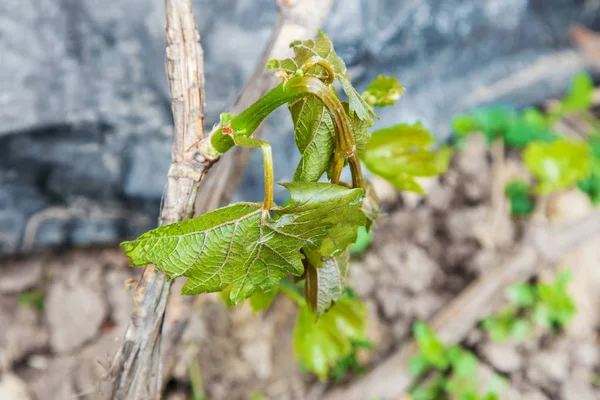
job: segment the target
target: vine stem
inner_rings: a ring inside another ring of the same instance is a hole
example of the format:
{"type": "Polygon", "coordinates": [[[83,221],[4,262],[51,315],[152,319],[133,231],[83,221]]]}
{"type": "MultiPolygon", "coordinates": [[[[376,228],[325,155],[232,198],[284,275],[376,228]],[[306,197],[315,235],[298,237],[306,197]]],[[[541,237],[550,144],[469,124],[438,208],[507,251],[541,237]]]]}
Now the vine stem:
{"type": "MultiPolygon", "coordinates": [[[[191,0],[166,0],[167,60],[166,64],[175,126],[172,154],[172,162],[168,175],[159,222],[162,225],[184,220],[193,216],[194,199],[200,183],[213,162],[202,153],[201,149],[193,145],[204,138],[204,77],[203,54],[199,42],[199,37],[192,11],[191,0]]],[[[147,265],[134,292],[132,314],[121,346],[114,358],[109,375],[113,380],[111,399],[124,400],[157,400],[161,397],[162,383],[161,332],[171,284],[163,273],[156,271],[153,265],[147,265]]]]}

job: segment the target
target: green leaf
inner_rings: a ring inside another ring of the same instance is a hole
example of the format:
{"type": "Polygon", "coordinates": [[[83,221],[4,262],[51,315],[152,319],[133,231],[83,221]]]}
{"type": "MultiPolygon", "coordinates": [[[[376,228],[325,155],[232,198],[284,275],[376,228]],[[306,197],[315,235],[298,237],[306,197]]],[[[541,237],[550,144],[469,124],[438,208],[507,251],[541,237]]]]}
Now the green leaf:
{"type": "Polygon", "coordinates": [[[365,165],[371,172],[384,178],[400,190],[412,191],[422,194],[424,189],[416,182],[415,177],[425,177],[434,176],[444,172],[449,156],[448,149],[439,154],[429,149],[435,140],[431,133],[420,124],[411,125],[405,124],[400,124],[376,131],[372,135],[371,139],[367,144],[362,159],[365,165]]]}
{"type": "Polygon", "coordinates": [[[419,321],[413,325],[413,332],[415,339],[422,354],[429,363],[436,368],[444,371],[449,365],[448,361],[445,355],[445,345],[439,340],[435,334],[427,325],[419,321]]]}
{"type": "Polygon", "coordinates": [[[256,313],[268,309],[271,305],[273,301],[279,293],[278,286],[269,291],[265,291],[261,289],[256,290],[253,295],[249,298],[249,302],[254,313],[256,313]]]}
{"type": "Polygon", "coordinates": [[[576,312],[576,307],[574,302],[567,290],[566,286],[571,277],[569,271],[565,271],[556,278],[555,282],[549,283],[540,283],[536,285],[536,289],[539,302],[536,306],[534,312],[534,318],[537,323],[547,328],[563,327],[572,319],[576,312]]]}
{"type": "MultiPolygon", "coordinates": [[[[289,183],[283,185],[292,193],[289,205],[270,216],[258,204],[238,203],[208,213],[193,219],[157,228],[142,235],[136,240],[120,244],[133,265],[156,264],[157,268],[172,278],[183,276],[189,278],[183,287],[182,294],[192,294],[220,291],[231,285],[231,300],[234,304],[252,295],[257,289],[270,290],[289,273],[300,275],[303,270],[300,248],[318,249],[326,238],[330,230],[349,225],[347,221],[356,221],[364,217],[360,208],[364,193],[362,189],[348,189],[341,186],[324,183],[289,183]]],[[[346,244],[338,234],[336,242],[346,246],[355,241],[351,234],[346,244]]]]}
{"type": "Polygon", "coordinates": [[[30,307],[39,312],[43,312],[45,308],[45,292],[38,290],[33,290],[25,292],[18,294],[18,303],[30,307]]]}
{"type": "Polygon", "coordinates": [[[305,270],[306,274],[305,295],[307,302],[314,312],[319,316],[328,310],[333,304],[339,300],[344,293],[347,285],[349,266],[349,253],[346,251],[339,255],[334,257],[322,257],[318,266],[307,262],[305,270]]]}
{"type": "Polygon", "coordinates": [[[350,189],[355,192],[349,199],[349,203],[345,207],[346,212],[343,218],[338,215],[333,215],[344,211],[344,209],[337,210],[330,208],[332,215],[327,209],[327,197],[326,192],[329,192],[331,187],[336,187],[336,196],[349,190],[341,186],[322,183],[301,183],[293,182],[281,184],[293,194],[290,206],[296,205],[302,209],[302,213],[306,209],[316,214],[320,214],[322,219],[321,222],[327,224],[328,228],[328,234],[322,239],[319,251],[322,257],[333,256],[343,253],[348,246],[355,242],[357,235],[357,230],[359,226],[364,226],[366,222],[366,218],[363,212],[357,212],[357,206],[360,208],[365,195],[364,189],[350,189]]]}
{"type": "Polygon", "coordinates": [[[307,307],[302,307],[298,314],[294,334],[294,357],[308,369],[317,375],[321,381],[325,381],[329,374],[330,369],[353,352],[353,341],[359,341],[366,340],[366,324],[367,314],[366,307],[359,300],[343,297],[326,313],[317,319],[316,315],[307,307]]]}
{"type": "Polygon", "coordinates": [[[580,180],[585,178],[590,174],[591,158],[590,148],[585,142],[573,141],[565,139],[560,139],[551,143],[533,142],[528,145],[523,154],[523,160],[529,170],[538,180],[537,192],[544,194],[574,186],[580,180]]]}
{"type": "Polygon", "coordinates": [[[509,335],[512,323],[516,315],[516,309],[513,307],[508,307],[494,315],[487,317],[482,320],[482,327],[489,333],[491,338],[496,342],[501,342],[507,339],[509,335]]]}
{"type": "Polygon", "coordinates": [[[537,109],[530,108],[523,111],[519,116],[514,119],[512,123],[507,129],[504,135],[505,144],[509,147],[520,148],[524,148],[528,143],[537,141],[548,142],[553,141],[556,137],[549,128],[546,120],[543,114],[537,109]]]}
{"type": "Polygon", "coordinates": [[[449,348],[447,352],[446,356],[450,363],[452,367],[453,374],[463,377],[465,376],[470,377],[475,373],[478,363],[477,357],[470,352],[466,351],[461,347],[456,345],[449,348]]]}
{"type": "Polygon", "coordinates": [[[342,104],[346,113],[349,117],[354,136],[356,146],[356,150],[359,155],[363,154],[368,143],[371,139],[371,135],[368,129],[372,127],[373,123],[372,119],[367,119],[363,120],[359,119],[356,115],[351,115],[349,111],[349,106],[347,102],[342,102],[342,104]]]}
{"type": "Polygon", "coordinates": [[[505,195],[510,199],[510,211],[513,216],[526,216],[531,214],[535,210],[535,205],[531,197],[531,189],[528,183],[523,181],[517,180],[508,183],[505,187],[505,195]]]}
{"type": "Polygon", "coordinates": [[[572,78],[568,94],[561,102],[561,107],[563,112],[568,112],[585,111],[593,105],[593,97],[594,85],[591,76],[586,72],[580,72],[572,78]]]}
{"type": "MultiPolygon", "coordinates": [[[[267,70],[278,70],[284,75],[284,79],[288,79],[311,63],[315,58],[325,60],[332,68],[342,88],[348,97],[350,116],[357,115],[360,120],[369,120],[376,115],[371,107],[356,90],[352,85],[350,81],[350,77],[344,62],[335,52],[333,44],[328,35],[319,30],[317,38],[309,40],[293,42],[290,46],[294,52],[294,57],[281,60],[270,60],[267,64],[267,70]]],[[[303,73],[306,75],[316,77],[322,80],[327,80],[328,76],[327,70],[320,65],[316,64],[303,73]]]]}
{"type": "Polygon", "coordinates": [[[294,177],[294,181],[310,182],[316,182],[328,168],[334,151],[335,127],[331,117],[321,101],[315,95],[310,95],[299,100],[290,105],[290,109],[294,126],[294,133],[296,144],[301,154],[301,158],[296,169],[294,177]]]}
{"type": "Polygon", "coordinates": [[[409,364],[409,371],[411,375],[417,378],[424,374],[431,366],[427,359],[420,353],[418,353],[412,357],[409,364]]]}
{"type": "Polygon", "coordinates": [[[522,342],[531,336],[532,330],[531,324],[527,320],[523,318],[516,318],[512,323],[510,327],[510,336],[518,342],[522,342]]]}
{"type": "Polygon", "coordinates": [[[516,117],[515,112],[504,107],[496,106],[498,107],[486,107],[478,109],[467,115],[459,115],[454,118],[452,123],[453,129],[457,134],[459,138],[463,138],[471,133],[480,132],[486,137],[488,143],[490,144],[497,138],[504,137],[514,122],[516,117]]]}
{"type": "Polygon", "coordinates": [[[517,283],[509,287],[507,291],[507,295],[510,301],[521,307],[526,307],[532,305],[535,301],[535,296],[534,289],[530,285],[523,283],[517,283]]]}
{"type": "Polygon", "coordinates": [[[393,106],[400,98],[404,91],[404,89],[395,77],[380,75],[373,81],[372,81],[365,91],[362,96],[368,104],[374,107],[380,107],[393,106]]]}
{"type": "Polygon", "coordinates": [[[590,169],[590,175],[582,180],[578,182],[578,187],[590,197],[592,204],[596,205],[600,205],[600,135],[595,134],[590,136],[586,139],[590,146],[592,153],[592,159],[590,169]]]}
{"type": "Polygon", "coordinates": [[[476,132],[478,129],[478,125],[477,121],[473,116],[469,115],[458,115],[453,117],[451,125],[454,132],[459,136],[465,136],[472,133],[476,132]]]}
{"type": "Polygon", "coordinates": [[[373,235],[372,231],[367,230],[367,228],[363,226],[364,227],[359,227],[357,233],[358,233],[357,238],[354,244],[352,244],[349,248],[350,255],[354,255],[352,256],[363,254],[372,242],[373,240],[373,235]]]}

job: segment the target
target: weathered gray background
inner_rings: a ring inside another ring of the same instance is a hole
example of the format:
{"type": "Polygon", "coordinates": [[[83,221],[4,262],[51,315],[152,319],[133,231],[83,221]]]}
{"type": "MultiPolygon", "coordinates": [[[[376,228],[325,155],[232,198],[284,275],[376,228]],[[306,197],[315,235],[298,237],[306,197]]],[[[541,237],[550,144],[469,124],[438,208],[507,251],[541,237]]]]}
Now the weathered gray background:
{"type": "MultiPolygon", "coordinates": [[[[170,159],[171,129],[170,103],[164,75],[164,33],[163,0],[1,0],[0,5],[0,256],[50,247],[115,242],[153,227],[170,159]]],[[[600,0],[339,0],[324,27],[349,66],[355,83],[361,89],[379,73],[396,75],[408,90],[397,108],[381,110],[381,126],[395,122],[422,120],[440,137],[448,135],[448,120],[454,114],[482,104],[503,103],[520,107],[563,92],[571,75],[582,68],[581,59],[569,47],[566,34],[569,25],[576,20],[590,27],[600,27],[600,0]]],[[[258,58],[274,24],[276,10],[272,0],[195,0],[206,62],[207,122],[209,128],[234,99],[258,58]]],[[[266,135],[276,148],[276,180],[289,179],[296,158],[286,110],[280,110],[270,121],[266,135]]],[[[260,201],[262,174],[259,157],[254,157],[238,197],[260,201]]]]}

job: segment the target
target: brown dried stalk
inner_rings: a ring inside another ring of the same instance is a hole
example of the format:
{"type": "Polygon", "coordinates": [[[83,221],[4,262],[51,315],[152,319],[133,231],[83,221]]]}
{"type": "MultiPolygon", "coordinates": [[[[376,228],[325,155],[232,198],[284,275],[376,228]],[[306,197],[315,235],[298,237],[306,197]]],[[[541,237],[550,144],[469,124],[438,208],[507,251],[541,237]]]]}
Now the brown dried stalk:
{"type": "MultiPolygon", "coordinates": [[[[199,185],[213,161],[206,158],[195,145],[204,138],[203,122],[204,84],[203,53],[199,43],[199,36],[191,8],[191,0],[166,0],[167,56],[166,66],[172,100],[172,105],[175,127],[172,157],[159,223],[163,225],[192,218],[195,199],[199,185]]],[[[112,399],[142,400],[160,399],[161,386],[160,335],[170,287],[165,275],[155,270],[154,266],[148,265],[144,270],[133,297],[133,311],[122,345],[114,359],[110,374],[114,379],[112,399]]]]}

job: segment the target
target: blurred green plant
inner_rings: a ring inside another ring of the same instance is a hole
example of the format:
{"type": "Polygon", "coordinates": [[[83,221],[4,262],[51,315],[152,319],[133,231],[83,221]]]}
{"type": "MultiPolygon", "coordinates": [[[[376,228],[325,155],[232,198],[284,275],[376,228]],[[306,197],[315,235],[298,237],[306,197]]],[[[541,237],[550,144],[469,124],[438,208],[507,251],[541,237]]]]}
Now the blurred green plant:
{"type": "Polygon", "coordinates": [[[491,316],[485,318],[482,322],[482,326],[494,341],[501,342],[509,338],[519,342],[525,341],[531,334],[536,325],[555,332],[559,331],[572,319],[576,312],[575,304],[566,287],[572,277],[569,271],[562,271],[556,278],[554,282],[533,284],[519,283],[512,285],[507,291],[507,296],[512,305],[491,316]]]}
{"type": "Polygon", "coordinates": [[[508,183],[505,187],[505,196],[510,200],[510,211],[512,216],[527,216],[531,214],[535,207],[530,185],[526,182],[521,180],[516,180],[508,183]]]}
{"type": "Polygon", "coordinates": [[[18,302],[23,305],[30,307],[39,312],[43,312],[45,308],[45,293],[40,290],[33,290],[25,292],[18,294],[18,302]]]}
{"type": "Polygon", "coordinates": [[[509,183],[504,191],[511,203],[511,213],[516,216],[527,216],[533,211],[533,194],[546,194],[573,187],[578,187],[589,196],[593,204],[600,204],[600,122],[588,111],[593,103],[594,86],[591,76],[585,72],[580,72],[573,77],[568,91],[563,99],[551,107],[546,113],[534,108],[528,108],[519,112],[503,107],[490,107],[478,109],[471,113],[456,116],[451,123],[455,134],[455,144],[458,149],[463,146],[467,137],[474,133],[482,133],[489,144],[497,140],[502,140],[507,147],[524,151],[522,155],[525,165],[536,181],[536,185],[525,182],[519,183],[509,183]],[[586,140],[563,139],[554,129],[557,122],[567,114],[580,113],[593,128],[586,140]]]}
{"type": "Polygon", "coordinates": [[[413,333],[420,351],[410,360],[409,371],[415,378],[425,378],[426,383],[420,382],[413,386],[410,392],[413,400],[441,400],[446,399],[477,400],[498,400],[499,392],[503,384],[502,379],[498,376],[494,376],[489,383],[487,388],[481,394],[479,388],[481,383],[474,377],[478,367],[478,361],[475,355],[458,345],[448,346],[444,345],[434,332],[424,322],[416,322],[413,327],[413,333]]]}

